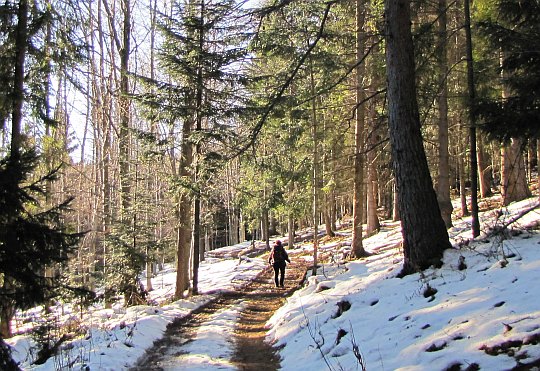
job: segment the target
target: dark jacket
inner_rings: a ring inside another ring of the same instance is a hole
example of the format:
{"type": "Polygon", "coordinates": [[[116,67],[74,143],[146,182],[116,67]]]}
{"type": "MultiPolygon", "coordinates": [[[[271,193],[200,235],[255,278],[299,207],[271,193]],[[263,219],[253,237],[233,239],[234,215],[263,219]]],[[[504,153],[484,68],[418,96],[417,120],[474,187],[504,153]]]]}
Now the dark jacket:
{"type": "Polygon", "coordinates": [[[277,244],[273,246],[273,247],[269,257],[268,262],[275,265],[285,265],[285,261],[289,262],[290,264],[290,260],[287,253],[282,245],[278,244],[277,244]]]}

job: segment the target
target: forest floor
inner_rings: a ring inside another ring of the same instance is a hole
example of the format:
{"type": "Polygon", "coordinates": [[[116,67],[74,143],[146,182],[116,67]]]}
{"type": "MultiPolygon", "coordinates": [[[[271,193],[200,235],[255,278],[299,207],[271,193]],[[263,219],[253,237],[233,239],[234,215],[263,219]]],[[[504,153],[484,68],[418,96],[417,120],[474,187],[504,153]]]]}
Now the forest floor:
{"type": "Polygon", "coordinates": [[[205,326],[211,326],[216,320],[216,314],[228,312],[233,313],[233,318],[225,319],[234,322],[230,333],[225,335],[227,343],[232,344],[233,353],[218,356],[218,358],[226,357],[230,359],[211,360],[227,369],[272,371],[280,369],[280,361],[275,349],[265,341],[265,336],[268,330],[266,324],[275,311],[285,303],[287,297],[291,296],[304,282],[309,263],[303,257],[291,253],[291,261],[286,270],[285,288],[276,288],[274,284],[274,275],[272,267],[268,266],[254,279],[248,283],[232,291],[222,293],[214,300],[199,308],[188,316],[180,318],[170,324],[162,338],[154,343],[153,347],[148,350],[135,367],[131,368],[132,371],[147,370],[178,370],[187,369],[183,357],[192,357],[194,352],[200,354],[205,352],[212,353],[215,349],[192,349],[198,335],[205,326]]]}

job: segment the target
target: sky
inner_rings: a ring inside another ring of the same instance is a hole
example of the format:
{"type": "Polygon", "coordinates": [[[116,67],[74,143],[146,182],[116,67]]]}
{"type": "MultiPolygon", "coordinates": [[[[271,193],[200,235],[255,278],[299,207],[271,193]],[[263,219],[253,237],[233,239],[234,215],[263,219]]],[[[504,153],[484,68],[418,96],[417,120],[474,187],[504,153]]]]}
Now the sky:
{"type": "MultiPolygon", "coordinates": [[[[385,370],[420,371],[444,370],[459,363],[463,369],[475,364],[483,370],[508,370],[516,365],[516,359],[505,353],[493,355],[501,344],[521,344],[512,349],[514,355],[525,356],[524,362],[540,359],[540,346],[528,343],[540,337],[540,305],[538,284],[540,277],[540,233],[527,227],[538,226],[540,208],[530,212],[512,225],[520,231],[504,240],[485,234],[521,212],[537,205],[537,199],[528,199],[497,211],[493,210],[480,214],[484,233],[474,241],[470,241],[470,219],[456,219],[450,233],[454,248],[446,251],[442,267],[396,279],[402,263],[402,254],[398,247],[401,237],[399,223],[384,221],[381,232],[364,240],[365,248],[374,255],[362,260],[346,261],[340,258],[348,252],[351,235],[349,230],[341,231],[342,243],[325,243],[319,248],[333,256],[333,263],[325,263],[316,276],[309,275],[304,286],[293,294],[268,322],[267,340],[280,348],[281,370],[362,370],[361,363],[369,370],[385,370]]],[[[87,366],[92,370],[124,370],[133,365],[162,333],[175,316],[184,316],[211,298],[215,291],[232,289],[236,285],[252,278],[264,268],[265,262],[258,258],[240,261],[231,257],[230,252],[247,248],[247,243],[218,250],[201,265],[201,296],[157,306],[116,307],[111,309],[96,308],[82,317],[65,306],[63,315],[58,311],[58,322],[73,322],[87,330],[85,336],[66,343],[59,355],[43,365],[30,365],[36,356],[31,337],[20,335],[8,340],[14,348],[14,356],[25,370],[41,370],[76,369],[87,366]]],[[[188,352],[177,363],[165,365],[164,370],[191,370],[236,369],[227,359],[233,353],[231,335],[241,302],[217,313],[199,330],[197,337],[181,350],[188,352]]],[[[157,303],[168,303],[174,291],[174,270],[169,267],[153,278],[154,289],[150,297],[157,303]]],[[[32,323],[19,318],[20,330],[32,323]]],[[[295,247],[309,252],[313,246],[306,244],[295,247]]]]}

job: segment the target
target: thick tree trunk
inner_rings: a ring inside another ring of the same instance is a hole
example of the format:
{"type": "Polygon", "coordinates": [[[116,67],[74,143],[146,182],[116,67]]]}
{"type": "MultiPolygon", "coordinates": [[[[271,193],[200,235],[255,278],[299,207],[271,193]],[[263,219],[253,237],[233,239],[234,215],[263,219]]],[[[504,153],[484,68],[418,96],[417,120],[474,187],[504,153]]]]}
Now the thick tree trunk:
{"type": "Polygon", "coordinates": [[[502,150],[502,160],[501,169],[502,167],[501,191],[504,205],[508,205],[513,202],[522,200],[526,198],[530,197],[531,193],[528,187],[524,161],[522,153],[523,149],[523,140],[513,138],[509,146],[504,146],[502,150]]]}
{"type": "MultiPolygon", "coordinates": [[[[15,42],[15,58],[13,88],[12,99],[13,97],[12,108],[11,154],[12,158],[16,164],[20,159],[21,149],[23,140],[22,131],[22,123],[23,113],[25,64],[27,48],[28,26],[28,18],[29,6],[27,0],[20,0],[18,9],[15,42]]],[[[15,310],[14,302],[7,297],[2,297],[0,301],[0,338],[7,338],[11,337],[11,323],[15,310]]],[[[2,277],[2,288],[4,292],[10,292],[13,282],[11,277],[2,277]]]]}
{"type": "Polygon", "coordinates": [[[430,175],[422,141],[419,114],[416,97],[414,51],[411,32],[410,4],[409,0],[386,0],[385,7],[386,36],[387,46],[386,53],[390,139],[392,150],[394,171],[398,194],[399,209],[402,227],[404,258],[403,275],[427,268],[432,265],[439,266],[444,250],[451,247],[444,222],[441,217],[440,211],[430,175]]]}
{"type": "Polygon", "coordinates": [[[175,299],[180,299],[184,297],[184,292],[189,289],[190,258],[191,242],[191,217],[192,213],[191,206],[191,200],[189,196],[184,194],[180,196],[179,207],[177,213],[177,247],[176,251],[177,263],[176,284],[175,291],[175,299]]]}
{"type": "Polygon", "coordinates": [[[328,197],[329,199],[329,195],[325,195],[325,205],[323,213],[325,228],[326,235],[330,237],[335,237],[335,233],[333,229],[332,228],[332,222],[330,214],[330,209],[329,202],[328,197]]]}
{"type": "MultiPolygon", "coordinates": [[[[177,221],[177,272],[176,281],[175,298],[179,299],[183,297],[185,291],[189,289],[190,267],[190,263],[192,224],[192,199],[187,190],[182,190],[178,200],[177,221]]],[[[185,120],[182,129],[182,134],[181,157],[179,163],[178,175],[187,182],[191,182],[193,178],[190,169],[193,162],[193,146],[190,140],[192,129],[192,122],[189,120],[185,120]]]]}

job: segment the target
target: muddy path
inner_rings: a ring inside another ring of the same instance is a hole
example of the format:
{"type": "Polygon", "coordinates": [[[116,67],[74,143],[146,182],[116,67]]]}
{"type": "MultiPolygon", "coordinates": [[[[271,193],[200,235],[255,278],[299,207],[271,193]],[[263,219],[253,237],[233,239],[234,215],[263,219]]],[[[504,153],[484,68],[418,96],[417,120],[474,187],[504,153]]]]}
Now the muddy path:
{"type": "Polygon", "coordinates": [[[177,320],[169,325],[163,337],[150,348],[136,366],[130,369],[134,371],[151,370],[164,370],[214,369],[274,371],[279,369],[279,358],[272,346],[264,342],[266,331],[265,324],[277,309],[283,305],[287,297],[300,287],[304,280],[308,264],[302,258],[290,253],[292,262],[286,270],[285,288],[274,288],[272,267],[268,267],[250,282],[234,291],[223,293],[214,300],[199,308],[190,315],[177,320]],[[205,342],[196,341],[202,336],[206,337],[205,342]],[[216,323],[221,325],[216,327],[216,323]]]}

